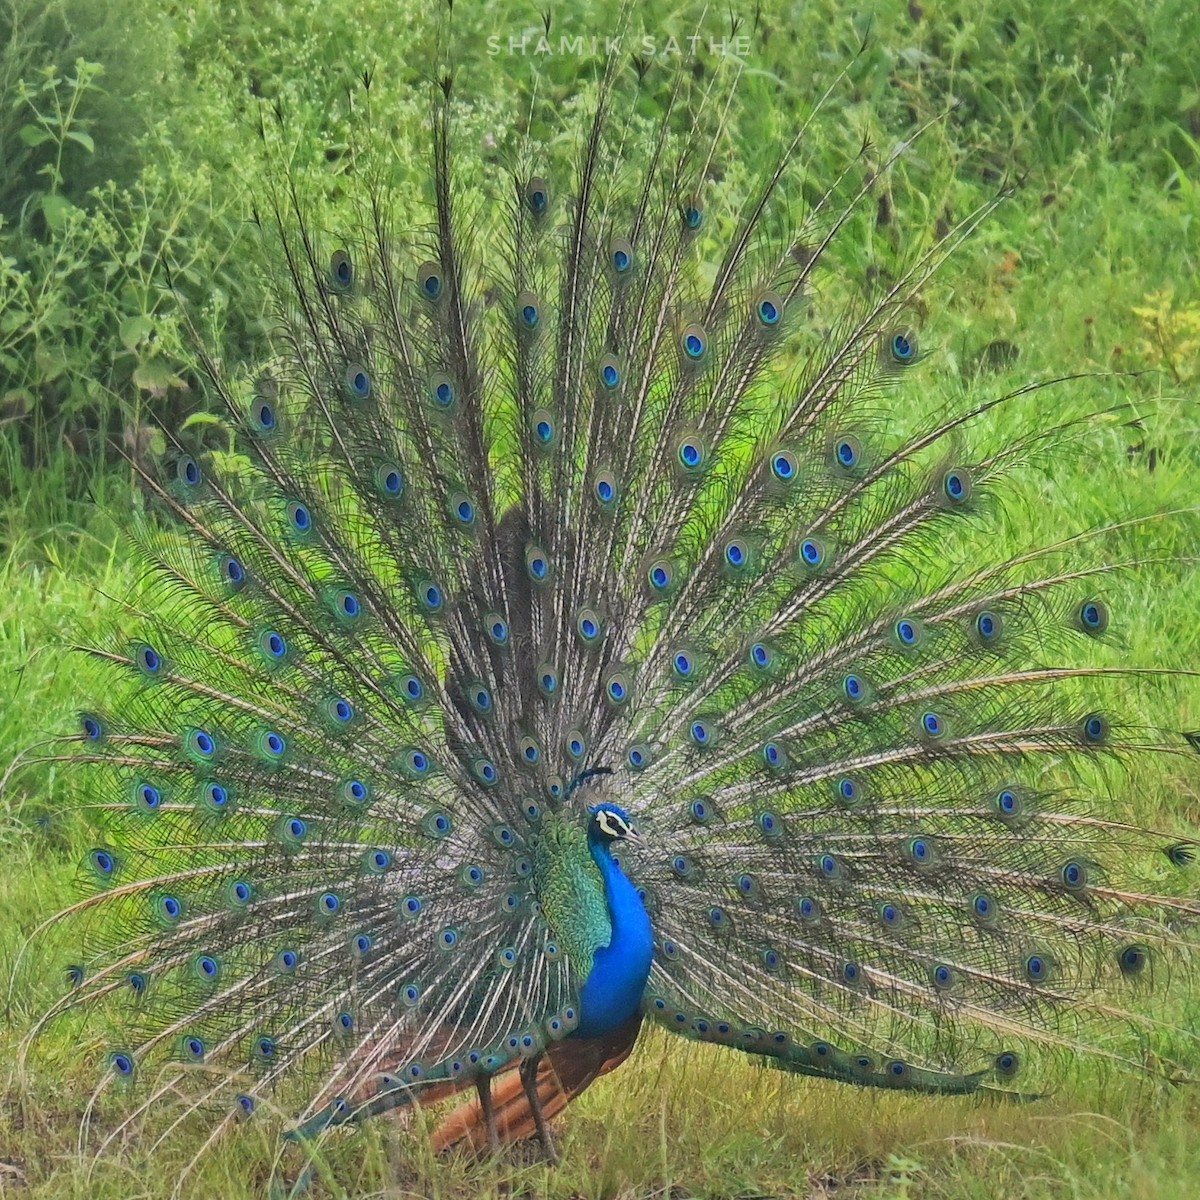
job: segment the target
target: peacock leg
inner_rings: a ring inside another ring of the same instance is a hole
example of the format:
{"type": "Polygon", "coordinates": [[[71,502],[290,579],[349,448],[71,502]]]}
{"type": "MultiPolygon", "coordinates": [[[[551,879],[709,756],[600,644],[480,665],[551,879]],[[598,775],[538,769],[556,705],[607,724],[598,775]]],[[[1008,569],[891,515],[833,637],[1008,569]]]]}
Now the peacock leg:
{"type": "Polygon", "coordinates": [[[542,1147],[548,1161],[557,1167],[559,1160],[543,1110],[538,1090],[538,1068],[543,1055],[537,1054],[523,1062],[520,1067],[520,1075],[535,1123],[542,1147]]]}
{"type": "Polygon", "coordinates": [[[499,1140],[491,1092],[491,1075],[481,1075],[476,1078],[476,1086],[482,1115],[487,1130],[489,1150],[496,1152],[499,1148],[499,1140]]]}

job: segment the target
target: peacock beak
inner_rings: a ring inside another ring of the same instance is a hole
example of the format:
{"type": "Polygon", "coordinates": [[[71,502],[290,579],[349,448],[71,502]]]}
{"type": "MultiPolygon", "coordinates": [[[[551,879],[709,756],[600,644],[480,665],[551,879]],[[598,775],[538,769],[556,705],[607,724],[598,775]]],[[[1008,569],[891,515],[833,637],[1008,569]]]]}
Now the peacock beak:
{"type": "Polygon", "coordinates": [[[625,839],[637,845],[645,845],[646,839],[632,826],[628,826],[628,832],[624,835],[625,839]]]}

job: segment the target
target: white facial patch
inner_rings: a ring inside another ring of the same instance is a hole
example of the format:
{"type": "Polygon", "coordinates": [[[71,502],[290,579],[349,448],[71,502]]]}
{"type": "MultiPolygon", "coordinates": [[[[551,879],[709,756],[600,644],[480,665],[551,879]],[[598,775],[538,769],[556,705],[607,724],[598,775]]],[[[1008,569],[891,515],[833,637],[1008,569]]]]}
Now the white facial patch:
{"type": "Polygon", "coordinates": [[[631,835],[632,830],[628,822],[619,814],[613,811],[602,809],[596,813],[596,822],[603,833],[612,838],[626,838],[631,835]]]}

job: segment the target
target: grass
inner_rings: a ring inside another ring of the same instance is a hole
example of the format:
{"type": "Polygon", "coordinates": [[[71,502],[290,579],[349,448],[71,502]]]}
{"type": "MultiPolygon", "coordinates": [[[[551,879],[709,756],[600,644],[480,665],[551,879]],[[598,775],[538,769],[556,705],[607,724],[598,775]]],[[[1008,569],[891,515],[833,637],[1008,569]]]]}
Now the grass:
{"type": "MultiPolygon", "coordinates": [[[[937,1101],[799,1080],[660,1034],[645,1037],[633,1060],[589,1091],[560,1125],[561,1168],[549,1169],[528,1146],[510,1150],[493,1159],[453,1158],[433,1161],[422,1144],[427,1127],[423,1113],[407,1128],[382,1119],[330,1138],[323,1144],[313,1194],[360,1197],[536,1196],[566,1200],[618,1197],[850,1197],[1065,1198],[1072,1200],[1167,1200],[1192,1196],[1200,1155],[1195,1136],[1200,1108],[1194,1089],[1162,1090],[1140,1083],[1098,1094],[1067,1094],[1022,1107],[950,1098],[937,1101]]],[[[175,1139],[149,1163],[135,1140],[120,1145],[97,1166],[75,1144],[84,1082],[72,1093],[45,1079],[29,1081],[0,1144],[0,1160],[19,1165],[34,1196],[57,1197],[161,1197],[202,1139],[203,1131],[175,1139]]],[[[194,1173],[185,1196],[265,1197],[273,1169],[292,1182],[304,1163],[296,1147],[278,1165],[273,1123],[241,1129],[194,1173]]],[[[14,1182],[0,1171],[0,1188],[14,1182]]]]}
{"type": "MultiPolygon", "coordinates": [[[[1174,8],[1123,1],[1106,6],[1113,55],[1058,45],[1072,30],[1034,6],[1010,5],[1024,33],[1006,50],[999,6],[967,6],[908,29],[900,4],[877,5],[882,28],[850,122],[871,122],[895,102],[886,86],[898,69],[908,92],[932,104],[952,93],[968,99],[961,118],[934,128],[921,147],[926,178],[941,181],[923,197],[903,178],[897,182],[901,213],[964,211],[990,191],[978,164],[1012,146],[1027,182],[930,288],[923,338],[932,351],[918,388],[898,393],[896,421],[913,420],[916,409],[1062,372],[1127,372],[1036,393],[981,433],[992,441],[1078,412],[1129,405],[1021,476],[990,535],[996,557],[1099,523],[1189,506],[1200,467],[1200,270],[1200,192],[1189,112],[1200,107],[1164,33],[1174,8]],[[936,58],[926,71],[903,74],[909,42],[936,58]],[[1172,101],[1156,105],[1166,69],[1174,69],[1172,101]],[[1053,98],[1063,119],[1050,121],[1043,108],[1053,98]]],[[[489,1160],[430,1160],[419,1113],[411,1130],[383,1119],[324,1142],[313,1194],[361,1196],[732,1197],[1048,1197],[1075,1200],[1193,1196],[1200,1173],[1200,1098],[1195,1089],[1081,1073],[1047,1101],[1017,1106],[872,1093],[785,1076],[727,1054],[648,1034],[627,1065],[588,1091],[559,1126],[564,1167],[552,1172],[520,1150],[489,1160]]],[[[0,461],[13,485],[0,491],[0,905],[0,984],[6,992],[0,1047],[0,1197],[162,1197],[205,1136],[189,1127],[157,1151],[131,1136],[94,1163],[97,1141],[116,1121],[105,1111],[79,1142],[100,1034],[76,1017],[55,1024],[20,1072],[14,1065],[22,1036],[63,987],[66,935],[38,927],[75,896],[77,865],[89,839],[72,773],[36,760],[47,736],[66,728],[94,684],[71,644],[94,636],[140,586],[138,571],[117,546],[113,517],[129,504],[129,480],[58,443],[53,421],[31,461],[0,406],[0,461]],[[103,511],[81,498],[75,475],[84,468],[103,511]]],[[[278,85],[314,138],[330,82],[291,74],[283,50],[294,41],[305,64],[326,44],[348,45],[345,7],[264,5],[261,23],[242,16],[224,28],[216,8],[195,4],[175,43],[194,89],[196,153],[218,163],[231,193],[245,184],[227,131],[245,69],[278,85]]],[[[1142,528],[1126,548],[1175,560],[1113,579],[1107,597],[1120,626],[1116,656],[1133,663],[1194,669],[1200,658],[1200,589],[1193,524],[1169,517],[1142,528]]],[[[803,83],[786,14],[766,5],[766,70],[746,82],[745,145],[769,145],[803,83]]],[[[267,1113],[209,1155],[186,1187],[189,1196],[263,1197],[277,1157],[276,1121],[267,1113]]],[[[1134,764],[1117,805],[1134,819],[1181,831],[1200,827],[1194,759],[1134,764]]],[[[1200,689],[1187,680],[1147,687],[1129,698],[1137,719],[1169,730],[1200,729],[1200,689]]],[[[520,5],[489,4],[465,19],[469,35],[537,22],[520,5]]],[[[475,62],[484,123],[505,112],[504,65],[475,62]]],[[[847,255],[846,271],[861,269],[896,230],[875,227],[847,255]]],[[[72,348],[81,377],[108,359],[97,328],[72,348]]],[[[846,10],[830,3],[829,43],[846,44],[855,25],[846,10]]],[[[417,138],[418,105],[401,109],[399,141],[417,138]]],[[[212,202],[222,218],[246,199],[239,191],[212,202]]],[[[302,1160],[293,1148],[281,1170],[294,1179],[302,1160]]]]}

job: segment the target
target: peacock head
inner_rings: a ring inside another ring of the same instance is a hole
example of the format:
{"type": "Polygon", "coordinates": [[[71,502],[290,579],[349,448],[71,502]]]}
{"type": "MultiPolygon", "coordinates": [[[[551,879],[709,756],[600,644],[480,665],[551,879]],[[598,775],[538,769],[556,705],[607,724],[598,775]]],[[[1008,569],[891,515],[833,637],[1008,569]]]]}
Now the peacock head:
{"type": "Polygon", "coordinates": [[[637,844],[643,843],[643,839],[634,826],[631,817],[625,810],[614,804],[600,804],[589,808],[590,819],[588,829],[589,839],[607,845],[619,839],[627,840],[637,844]]]}

